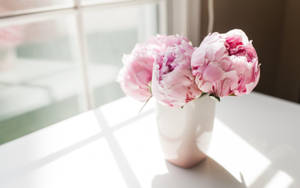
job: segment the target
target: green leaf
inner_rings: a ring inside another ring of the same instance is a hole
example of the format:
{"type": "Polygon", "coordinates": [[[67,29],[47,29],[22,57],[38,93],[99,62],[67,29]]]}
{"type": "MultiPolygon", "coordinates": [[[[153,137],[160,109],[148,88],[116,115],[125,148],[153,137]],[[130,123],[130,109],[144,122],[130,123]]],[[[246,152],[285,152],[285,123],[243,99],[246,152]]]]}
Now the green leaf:
{"type": "Polygon", "coordinates": [[[200,96],[199,97],[199,98],[204,96],[208,94],[203,92],[202,92],[200,96]]]}
{"type": "Polygon", "coordinates": [[[219,102],[220,102],[220,97],[213,94],[209,94],[209,96],[210,96],[219,102]]]}

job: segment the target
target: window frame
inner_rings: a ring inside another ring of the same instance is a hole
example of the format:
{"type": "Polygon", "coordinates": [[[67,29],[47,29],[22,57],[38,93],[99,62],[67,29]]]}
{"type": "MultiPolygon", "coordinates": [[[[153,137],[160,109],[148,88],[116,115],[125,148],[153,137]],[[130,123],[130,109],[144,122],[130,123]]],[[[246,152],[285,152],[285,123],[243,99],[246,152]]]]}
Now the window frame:
{"type": "MultiPolygon", "coordinates": [[[[82,83],[83,89],[83,102],[82,106],[84,111],[90,110],[95,108],[93,98],[92,88],[88,76],[88,59],[87,42],[85,38],[84,24],[83,15],[83,11],[86,11],[96,9],[101,9],[117,7],[123,7],[148,3],[159,3],[159,7],[156,13],[159,20],[154,20],[148,21],[143,20],[139,21],[144,25],[139,29],[139,42],[143,37],[143,35],[147,35],[147,28],[151,28],[148,23],[160,24],[157,25],[158,31],[156,32],[166,34],[168,30],[163,26],[166,22],[166,1],[164,0],[122,0],[113,2],[97,3],[85,4],[83,0],[73,0],[73,6],[64,7],[64,6],[54,6],[40,8],[36,8],[31,10],[18,11],[14,11],[9,14],[4,15],[0,16],[0,27],[3,27],[13,25],[23,24],[57,18],[63,16],[70,15],[74,15],[76,21],[75,42],[79,57],[79,64],[82,83]]],[[[149,11],[145,10],[144,14],[145,14],[146,19],[151,17],[153,13],[149,11]]]]}

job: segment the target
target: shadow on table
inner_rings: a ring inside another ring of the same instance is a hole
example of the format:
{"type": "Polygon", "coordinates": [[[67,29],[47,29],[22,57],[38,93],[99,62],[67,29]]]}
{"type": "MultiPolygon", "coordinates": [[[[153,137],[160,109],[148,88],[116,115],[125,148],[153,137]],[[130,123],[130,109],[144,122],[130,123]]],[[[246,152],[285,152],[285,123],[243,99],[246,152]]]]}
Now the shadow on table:
{"type": "Polygon", "coordinates": [[[197,166],[193,168],[189,169],[182,169],[171,164],[167,162],[168,173],[160,175],[155,176],[152,181],[152,188],[164,188],[168,187],[173,188],[187,188],[185,187],[192,188],[199,188],[199,186],[207,188],[213,188],[224,187],[224,185],[231,188],[245,188],[246,186],[243,181],[242,183],[237,180],[226,170],[222,166],[212,159],[208,157],[208,158],[197,166]]]}
{"type": "Polygon", "coordinates": [[[286,186],[282,185],[278,187],[299,187],[300,169],[299,158],[300,144],[299,146],[300,116],[300,108],[299,104],[256,93],[255,94],[247,95],[239,98],[229,97],[217,106],[217,110],[216,117],[237,135],[254,148],[264,157],[270,161],[270,164],[252,184],[250,187],[263,187],[272,182],[279,181],[286,186]]]}

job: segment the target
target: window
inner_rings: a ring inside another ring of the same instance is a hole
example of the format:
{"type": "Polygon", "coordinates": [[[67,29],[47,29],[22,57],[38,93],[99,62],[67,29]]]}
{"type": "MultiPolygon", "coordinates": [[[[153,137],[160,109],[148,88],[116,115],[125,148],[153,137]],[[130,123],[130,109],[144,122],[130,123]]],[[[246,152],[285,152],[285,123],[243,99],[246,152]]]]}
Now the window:
{"type": "Polygon", "coordinates": [[[0,0],[1,4],[0,11],[0,135],[0,144],[4,143],[62,120],[112,101],[123,96],[122,92],[116,80],[116,76],[121,66],[121,58],[124,53],[129,53],[134,46],[136,42],[143,41],[152,35],[165,31],[162,20],[163,16],[161,13],[164,6],[158,1],[137,1],[82,0],[82,2],[67,0],[62,1],[54,0],[41,1],[37,0],[28,0],[25,5],[16,0],[0,0]]]}

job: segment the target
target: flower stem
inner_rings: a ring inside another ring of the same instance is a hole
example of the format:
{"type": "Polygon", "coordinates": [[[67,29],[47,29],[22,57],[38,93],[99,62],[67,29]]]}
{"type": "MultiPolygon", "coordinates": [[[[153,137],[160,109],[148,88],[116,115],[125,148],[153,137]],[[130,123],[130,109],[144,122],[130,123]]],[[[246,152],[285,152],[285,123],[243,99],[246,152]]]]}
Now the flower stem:
{"type": "Polygon", "coordinates": [[[148,97],[146,101],[145,101],[143,105],[139,111],[140,114],[141,112],[144,108],[148,102],[149,102],[152,97],[152,95],[148,97]]]}

